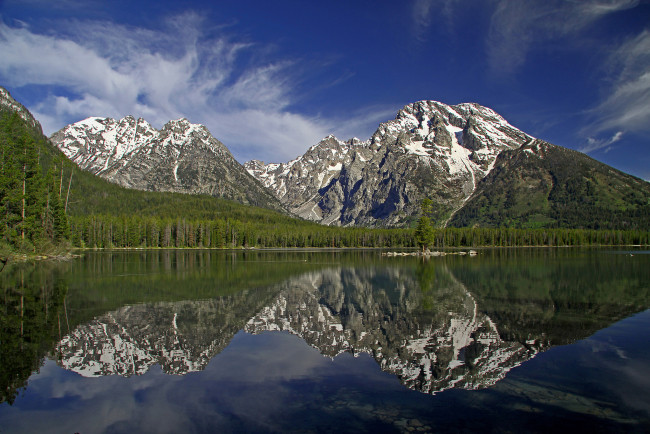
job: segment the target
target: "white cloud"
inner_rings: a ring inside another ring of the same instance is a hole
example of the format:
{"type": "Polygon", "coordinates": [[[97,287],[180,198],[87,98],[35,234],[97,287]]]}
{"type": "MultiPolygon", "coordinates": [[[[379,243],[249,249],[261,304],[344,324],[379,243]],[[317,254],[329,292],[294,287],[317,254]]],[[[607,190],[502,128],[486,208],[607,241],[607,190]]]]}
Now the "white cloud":
{"type": "Polygon", "coordinates": [[[535,2],[523,2],[519,0],[502,0],[497,3],[497,7],[491,19],[489,34],[486,42],[489,66],[493,72],[509,74],[517,71],[524,64],[529,51],[539,43],[561,39],[578,32],[608,14],[635,7],[639,4],[639,0],[597,0],[570,2],[559,0],[551,0],[535,2]]]}
{"type": "Polygon", "coordinates": [[[211,133],[229,147],[233,153],[237,152],[242,160],[257,159],[269,162],[284,162],[303,154],[307,148],[329,133],[328,124],[323,121],[284,111],[269,111],[252,108],[247,108],[231,112],[208,112],[204,116],[213,118],[214,127],[209,127],[211,133]],[[228,143],[238,143],[238,149],[234,151],[228,143]]]}
{"type": "Polygon", "coordinates": [[[609,59],[609,66],[616,74],[612,88],[603,101],[594,111],[596,120],[588,127],[597,132],[619,129],[637,132],[650,132],[650,31],[646,30],[637,36],[622,44],[609,59]]]}
{"type": "Polygon", "coordinates": [[[421,41],[425,41],[425,33],[428,29],[431,23],[433,2],[432,0],[415,0],[412,9],[413,31],[416,38],[421,41]]]}
{"type": "Polygon", "coordinates": [[[624,131],[617,131],[614,135],[609,138],[603,139],[598,139],[593,137],[589,137],[586,144],[579,150],[580,152],[587,153],[602,149],[607,147],[606,153],[609,149],[609,146],[621,140],[624,134],[624,131]]]}
{"type": "MultiPolygon", "coordinates": [[[[0,79],[6,87],[43,85],[52,92],[28,107],[42,123],[46,134],[50,134],[70,123],[92,116],[108,116],[118,118],[128,115],[144,118],[158,128],[171,119],[186,117],[192,122],[205,124],[215,136],[226,144],[237,158],[257,158],[269,161],[285,161],[300,154],[330,132],[347,131],[351,125],[368,125],[354,119],[344,120],[303,115],[290,110],[296,88],[300,86],[300,65],[293,59],[268,58],[269,48],[247,41],[234,41],[232,37],[207,26],[203,19],[193,12],[171,18],[157,30],[123,26],[108,22],[70,21],[54,32],[40,33],[25,26],[12,28],[0,22],[0,79]]],[[[364,112],[359,119],[368,119],[364,112]]]]}

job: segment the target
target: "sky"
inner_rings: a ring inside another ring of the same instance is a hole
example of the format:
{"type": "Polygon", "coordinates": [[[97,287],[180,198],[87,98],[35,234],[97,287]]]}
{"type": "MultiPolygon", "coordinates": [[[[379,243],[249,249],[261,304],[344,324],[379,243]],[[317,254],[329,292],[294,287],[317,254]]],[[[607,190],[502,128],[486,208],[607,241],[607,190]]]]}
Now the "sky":
{"type": "Polygon", "coordinates": [[[159,129],[169,120],[183,118],[206,125],[214,136],[226,145],[241,164],[253,158],[268,162],[285,162],[300,155],[330,133],[343,140],[356,137],[366,141],[381,123],[393,119],[401,107],[420,100],[434,100],[453,105],[471,101],[494,109],[514,126],[537,138],[579,151],[625,172],[650,181],[650,0],[356,0],[319,2],[292,0],[177,1],[71,0],[0,0],[0,84],[36,116],[48,136],[67,125],[92,116],[120,118],[129,115],[143,118],[159,129]]]}

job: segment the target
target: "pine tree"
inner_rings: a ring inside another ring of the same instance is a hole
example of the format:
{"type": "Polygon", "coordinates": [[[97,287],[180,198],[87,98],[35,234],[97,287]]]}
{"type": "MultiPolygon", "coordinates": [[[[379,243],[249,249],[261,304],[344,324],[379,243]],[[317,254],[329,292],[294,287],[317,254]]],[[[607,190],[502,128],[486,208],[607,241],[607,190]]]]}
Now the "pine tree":
{"type": "Polygon", "coordinates": [[[415,231],[415,240],[417,245],[422,248],[423,253],[433,242],[434,232],[429,215],[431,214],[432,202],[430,199],[426,198],[422,201],[421,208],[422,213],[415,231]]]}

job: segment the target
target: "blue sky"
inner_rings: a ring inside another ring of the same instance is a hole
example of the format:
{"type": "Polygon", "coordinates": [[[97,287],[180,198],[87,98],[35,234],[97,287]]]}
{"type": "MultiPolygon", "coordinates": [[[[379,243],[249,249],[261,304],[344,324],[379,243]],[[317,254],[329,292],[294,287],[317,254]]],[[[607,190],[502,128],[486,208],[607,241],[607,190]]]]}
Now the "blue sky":
{"type": "Polygon", "coordinates": [[[650,2],[641,0],[529,1],[518,0],[304,1],[204,1],[0,0],[0,83],[37,116],[48,135],[67,125],[90,116],[143,117],[158,129],[168,120],[182,117],[207,125],[213,135],[225,143],[241,163],[253,157],[268,162],[289,161],[330,133],[344,140],[354,136],[367,140],[381,121],[391,120],[403,105],[429,98],[450,104],[476,102],[496,110],[515,126],[532,135],[558,145],[580,150],[599,160],[644,179],[650,179],[650,2]]]}

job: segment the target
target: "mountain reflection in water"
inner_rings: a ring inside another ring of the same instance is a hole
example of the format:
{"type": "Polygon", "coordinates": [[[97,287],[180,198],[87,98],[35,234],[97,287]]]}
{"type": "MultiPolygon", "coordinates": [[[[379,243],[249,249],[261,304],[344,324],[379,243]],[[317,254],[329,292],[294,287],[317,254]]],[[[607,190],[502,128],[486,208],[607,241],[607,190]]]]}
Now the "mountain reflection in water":
{"type": "Polygon", "coordinates": [[[182,374],[203,369],[215,355],[221,351],[240,328],[250,333],[279,330],[298,335],[324,355],[333,357],[342,352],[370,354],[384,370],[395,374],[407,387],[429,393],[453,387],[473,389],[491,385],[503,377],[508,370],[535,355],[544,343],[530,338],[526,344],[501,340],[496,325],[480,310],[473,296],[444,268],[438,269],[440,286],[423,292],[412,270],[396,268],[339,268],[306,273],[276,286],[277,297],[269,304],[261,307],[251,301],[252,294],[242,293],[213,300],[187,301],[126,306],[98,317],[64,337],[56,348],[61,366],[85,376],[142,374],[158,363],[167,374],[182,374]],[[249,309],[257,309],[252,316],[249,309]]]}
{"type": "Polygon", "coordinates": [[[411,257],[385,258],[375,251],[195,251],[86,252],[80,260],[63,263],[12,264],[0,274],[0,426],[8,432],[43,432],[59,426],[59,432],[251,432],[468,431],[552,431],[556,429],[593,432],[646,431],[650,428],[650,401],[647,396],[650,350],[645,342],[650,319],[650,303],[650,254],[602,249],[483,249],[477,257],[447,256],[424,261],[411,257]]]}
{"type": "MultiPolygon", "coordinates": [[[[329,267],[295,276],[262,292],[247,290],[214,299],[129,305],[99,316],[88,323],[80,325],[62,339],[55,349],[60,366],[85,376],[116,375],[127,376],[143,374],[156,363],[168,374],[183,374],[204,369],[213,357],[224,349],[240,329],[253,334],[269,331],[285,331],[298,336],[325,356],[334,357],[343,352],[370,354],[384,371],[394,374],[406,387],[426,393],[433,393],[451,388],[477,389],[494,385],[512,369],[549,347],[551,340],[546,330],[520,332],[515,329],[526,312],[509,313],[518,320],[504,325],[505,334],[463,283],[456,278],[448,265],[425,263],[407,267],[393,266],[389,263],[381,266],[347,267],[329,267]]],[[[530,280],[540,276],[525,269],[518,269],[519,287],[529,288],[539,283],[530,280]]],[[[510,310],[542,303],[532,298],[515,302],[504,300],[510,310]]],[[[566,279],[545,284],[565,286],[571,283],[566,279]]],[[[569,341],[586,337],[579,328],[569,341]]],[[[548,314],[557,315],[555,303],[550,303],[548,314]]],[[[622,308],[618,316],[631,313],[622,308]]]]}

